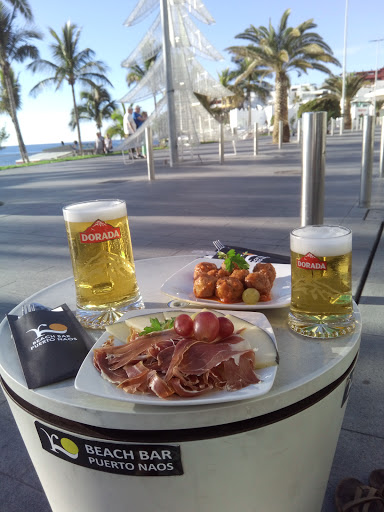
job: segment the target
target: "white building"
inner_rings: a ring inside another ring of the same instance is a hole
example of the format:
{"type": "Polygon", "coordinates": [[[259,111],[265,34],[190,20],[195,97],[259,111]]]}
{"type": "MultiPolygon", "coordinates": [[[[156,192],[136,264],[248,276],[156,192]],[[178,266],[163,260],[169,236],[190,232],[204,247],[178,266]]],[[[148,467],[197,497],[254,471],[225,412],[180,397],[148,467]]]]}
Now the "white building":
{"type": "MultiPolygon", "coordinates": [[[[260,131],[272,131],[271,120],[274,113],[274,105],[275,91],[271,91],[271,96],[266,105],[262,105],[259,101],[257,97],[252,98],[251,105],[252,106],[250,116],[248,109],[232,109],[230,112],[230,124],[231,128],[237,128],[238,132],[245,131],[253,128],[254,123],[258,123],[260,131]]],[[[325,89],[317,89],[315,84],[300,84],[291,86],[288,92],[288,118],[291,130],[295,132],[297,121],[297,112],[300,105],[326,94],[329,91],[325,89]]]]}

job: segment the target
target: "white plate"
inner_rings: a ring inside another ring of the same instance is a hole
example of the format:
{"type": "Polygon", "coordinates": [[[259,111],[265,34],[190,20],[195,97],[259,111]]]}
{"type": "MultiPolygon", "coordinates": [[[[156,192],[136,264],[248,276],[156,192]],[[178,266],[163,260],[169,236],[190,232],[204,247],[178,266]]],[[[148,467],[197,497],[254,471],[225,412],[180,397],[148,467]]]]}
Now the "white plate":
{"type": "Polygon", "coordinates": [[[265,302],[260,302],[254,305],[248,305],[243,302],[227,304],[215,300],[196,298],[193,292],[193,279],[194,269],[197,264],[205,261],[215,263],[219,268],[224,261],[221,259],[198,258],[179,270],[168,279],[161,287],[161,291],[172,297],[198,305],[219,309],[223,309],[256,310],[285,307],[290,304],[291,296],[291,268],[290,264],[273,264],[276,270],[276,278],[271,291],[272,300],[265,302]]]}
{"type": "MultiPolygon", "coordinates": [[[[124,401],[142,405],[159,406],[185,406],[218,403],[236,401],[258,397],[267,393],[272,387],[277,371],[278,365],[254,371],[261,382],[233,392],[223,391],[213,391],[201,396],[186,398],[172,396],[165,400],[153,395],[129,394],[120,389],[114,384],[103,379],[93,364],[93,349],[100,347],[111,334],[105,332],[99,339],[88,354],[79,370],[75,380],[75,388],[79,391],[108,399],[124,401]]],[[[253,324],[264,330],[271,338],[276,346],[276,340],[270,323],[262,313],[252,312],[231,311],[232,314],[253,324]]],[[[144,310],[141,311],[141,316],[162,311],[169,311],[169,309],[144,310]]],[[[138,311],[132,311],[122,317],[121,321],[138,315],[138,311]]],[[[255,340],[255,347],[257,347],[257,340],[255,340]]],[[[117,340],[115,344],[121,344],[117,340]]]]}

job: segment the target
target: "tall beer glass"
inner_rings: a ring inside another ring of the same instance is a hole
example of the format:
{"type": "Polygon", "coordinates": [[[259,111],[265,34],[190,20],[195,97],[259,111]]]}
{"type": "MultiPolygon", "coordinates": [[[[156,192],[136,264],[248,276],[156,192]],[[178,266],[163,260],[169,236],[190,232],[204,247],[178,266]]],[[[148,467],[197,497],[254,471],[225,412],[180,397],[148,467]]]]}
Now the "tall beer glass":
{"type": "Polygon", "coordinates": [[[137,283],[125,201],[113,199],[114,200],[97,200],[72,204],[63,208],[63,212],[67,233],[75,281],[77,307],[76,314],[80,322],[86,327],[98,329],[105,325],[112,324],[125,312],[132,309],[140,309],[144,307],[137,283]]]}
{"type": "Polygon", "coordinates": [[[350,333],[355,329],[355,323],[353,313],[351,283],[352,248],[352,234],[349,229],[341,226],[319,225],[311,225],[292,230],[290,237],[291,257],[291,283],[292,287],[290,312],[288,318],[289,327],[301,335],[316,338],[331,338],[350,333]]]}

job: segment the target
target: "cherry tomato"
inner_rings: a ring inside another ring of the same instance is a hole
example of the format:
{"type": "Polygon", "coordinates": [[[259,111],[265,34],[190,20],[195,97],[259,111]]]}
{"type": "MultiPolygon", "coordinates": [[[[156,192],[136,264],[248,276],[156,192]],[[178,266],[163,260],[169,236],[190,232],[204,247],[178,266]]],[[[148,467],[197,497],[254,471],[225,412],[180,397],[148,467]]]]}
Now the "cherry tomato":
{"type": "Polygon", "coordinates": [[[224,338],[229,336],[233,334],[234,330],[234,326],[231,320],[225,317],[220,317],[218,318],[219,322],[219,336],[220,338],[224,338]]]}
{"type": "Polygon", "coordinates": [[[217,337],[219,333],[219,321],[215,314],[211,312],[205,311],[197,314],[193,322],[193,329],[196,340],[209,342],[214,341],[217,337]]]}
{"type": "Polygon", "coordinates": [[[181,314],[175,318],[174,327],[176,333],[182,336],[188,336],[192,334],[194,326],[194,323],[190,316],[186,314],[181,314]]]}

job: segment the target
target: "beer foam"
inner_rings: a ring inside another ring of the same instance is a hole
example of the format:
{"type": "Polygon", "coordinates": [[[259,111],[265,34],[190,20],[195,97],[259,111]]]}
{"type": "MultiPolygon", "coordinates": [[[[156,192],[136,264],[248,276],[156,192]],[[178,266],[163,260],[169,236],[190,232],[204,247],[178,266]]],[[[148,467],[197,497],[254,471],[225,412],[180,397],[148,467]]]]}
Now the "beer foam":
{"type": "Polygon", "coordinates": [[[69,205],[63,208],[63,212],[64,220],[68,222],[93,222],[98,219],[105,221],[123,217],[127,215],[126,206],[125,202],[120,200],[96,200],[94,201],[82,202],[69,205]]]}
{"type": "Polygon", "coordinates": [[[293,230],[290,236],[290,243],[291,251],[304,255],[310,252],[319,257],[323,256],[326,257],[342,255],[352,251],[352,235],[351,231],[340,226],[325,226],[307,226],[293,230]]]}

